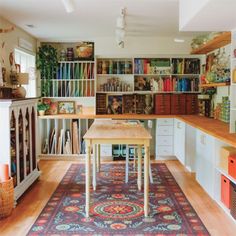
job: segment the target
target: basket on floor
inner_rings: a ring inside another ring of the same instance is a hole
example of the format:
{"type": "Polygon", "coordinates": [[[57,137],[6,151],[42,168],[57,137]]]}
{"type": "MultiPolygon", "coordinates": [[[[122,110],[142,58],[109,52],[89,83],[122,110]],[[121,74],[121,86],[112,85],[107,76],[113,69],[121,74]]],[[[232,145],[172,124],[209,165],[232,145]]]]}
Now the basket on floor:
{"type": "Polygon", "coordinates": [[[8,216],[11,214],[14,204],[14,191],[13,180],[11,177],[10,179],[4,182],[0,182],[0,219],[8,216]]]}

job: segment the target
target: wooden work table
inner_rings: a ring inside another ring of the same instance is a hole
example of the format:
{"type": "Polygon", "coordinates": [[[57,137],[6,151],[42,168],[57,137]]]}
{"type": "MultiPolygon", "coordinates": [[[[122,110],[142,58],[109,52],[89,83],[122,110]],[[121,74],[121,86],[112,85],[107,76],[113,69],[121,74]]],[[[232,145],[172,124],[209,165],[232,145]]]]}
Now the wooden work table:
{"type": "Polygon", "coordinates": [[[97,119],[101,118],[124,119],[133,119],[144,120],[162,118],[176,118],[181,120],[192,126],[201,130],[208,134],[213,136],[235,147],[236,147],[236,134],[230,134],[229,131],[229,126],[228,124],[221,121],[217,120],[196,115],[153,115],[133,114],[111,115],[95,115],[91,113],[86,113],[82,114],[59,115],[50,115],[39,117],[41,119],[97,119]]]}
{"type": "MultiPolygon", "coordinates": [[[[129,145],[134,144],[138,146],[138,178],[137,182],[139,191],[141,191],[141,187],[142,181],[141,182],[142,168],[141,160],[142,158],[142,145],[144,148],[144,214],[146,218],[148,216],[149,200],[149,172],[150,150],[150,141],[152,137],[146,129],[141,125],[139,121],[131,122],[126,121],[128,120],[95,120],[84,136],[84,138],[86,145],[85,175],[86,195],[86,205],[85,209],[86,213],[86,217],[89,217],[90,203],[90,176],[91,154],[91,147],[94,147],[93,170],[93,186],[96,191],[96,173],[97,159],[100,163],[100,151],[96,151],[98,145],[98,150],[100,145],[101,144],[125,144],[129,145]]],[[[126,158],[128,158],[128,152],[126,152],[126,158]]]]}

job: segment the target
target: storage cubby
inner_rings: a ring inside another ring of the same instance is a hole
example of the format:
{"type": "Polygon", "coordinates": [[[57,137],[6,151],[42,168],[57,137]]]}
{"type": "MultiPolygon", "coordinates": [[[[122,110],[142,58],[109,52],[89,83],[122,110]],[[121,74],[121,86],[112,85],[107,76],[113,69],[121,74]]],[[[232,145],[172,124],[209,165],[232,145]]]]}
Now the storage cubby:
{"type": "Polygon", "coordinates": [[[39,155],[40,159],[62,159],[64,158],[68,160],[71,159],[77,159],[85,154],[85,145],[83,139],[84,135],[94,120],[86,119],[75,119],[67,118],[69,119],[59,118],[53,118],[47,119],[43,117],[39,120],[41,128],[40,131],[40,138],[41,136],[40,145],[40,153],[39,155]]]}

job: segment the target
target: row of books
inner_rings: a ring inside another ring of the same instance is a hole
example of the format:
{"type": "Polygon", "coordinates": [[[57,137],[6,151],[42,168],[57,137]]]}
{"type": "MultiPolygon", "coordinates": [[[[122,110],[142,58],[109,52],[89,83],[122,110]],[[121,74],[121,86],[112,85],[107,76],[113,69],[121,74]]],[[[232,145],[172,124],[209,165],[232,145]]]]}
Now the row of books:
{"type": "Polygon", "coordinates": [[[55,129],[55,127],[52,129],[49,135],[50,136],[45,139],[42,149],[42,153],[45,154],[79,154],[83,152],[84,152],[83,143],[84,142],[80,142],[79,137],[78,121],[77,120],[73,120],[71,129],[63,129],[63,128],[59,130],[55,129]]]}
{"type": "Polygon", "coordinates": [[[62,80],[52,80],[52,85],[50,90],[50,94],[48,94],[48,97],[87,97],[94,96],[94,80],[72,80],[68,81],[62,80]]]}
{"type": "Polygon", "coordinates": [[[185,78],[180,78],[172,77],[174,78],[161,79],[160,82],[160,90],[158,91],[168,91],[185,92],[198,92],[199,90],[199,78],[191,78],[193,79],[185,78]]]}
{"type": "Polygon", "coordinates": [[[94,79],[94,63],[59,63],[59,65],[56,78],[59,80],[66,79],[64,80],[82,79],[94,79]]]}
{"type": "Polygon", "coordinates": [[[134,86],[135,91],[151,91],[156,92],[160,91],[169,92],[174,91],[181,92],[185,92],[192,91],[190,92],[199,91],[199,79],[198,77],[194,78],[193,77],[189,78],[177,77],[172,77],[166,76],[164,77],[155,78],[147,77],[135,77],[135,88],[134,86]]]}
{"type": "Polygon", "coordinates": [[[169,74],[171,73],[170,66],[170,59],[141,59],[135,58],[134,61],[134,73],[137,74],[169,74]],[[165,67],[167,67],[163,69],[159,69],[162,68],[165,67]]]}
{"type": "Polygon", "coordinates": [[[200,74],[200,60],[195,58],[182,58],[178,59],[174,58],[173,60],[172,58],[172,70],[173,74],[200,74]]]}
{"type": "Polygon", "coordinates": [[[134,73],[137,74],[200,74],[200,60],[196,58],[173,58],[170,62],[170,59],[166,58],[162,59],[134,59],[134,73]]]}

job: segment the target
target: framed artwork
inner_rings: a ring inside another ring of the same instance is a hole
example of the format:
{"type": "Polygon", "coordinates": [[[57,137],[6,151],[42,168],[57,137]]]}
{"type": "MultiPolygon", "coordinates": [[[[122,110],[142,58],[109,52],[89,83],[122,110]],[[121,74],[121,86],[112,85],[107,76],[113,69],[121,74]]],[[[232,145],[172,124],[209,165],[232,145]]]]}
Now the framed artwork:
{"type": "Polygon", "coordinates": [[[58,101],[58,114],[74,114],[75,112],[75,102],[73,101],[58,101]]]}
{"type": "Polygon", "coordinates": [[[94,59],[94,42],[80,42],[76,47],[77,59],[80,60],[89,60],[93,61],[94,59]]]}
{"type": "Polygon", "coordinates": [[[114,95],[116,96],[111,95],[109,96],[108,97],[108,102],[107,113],[110,114],[122,114],[122,96],[120,95],[114,95]]]}

